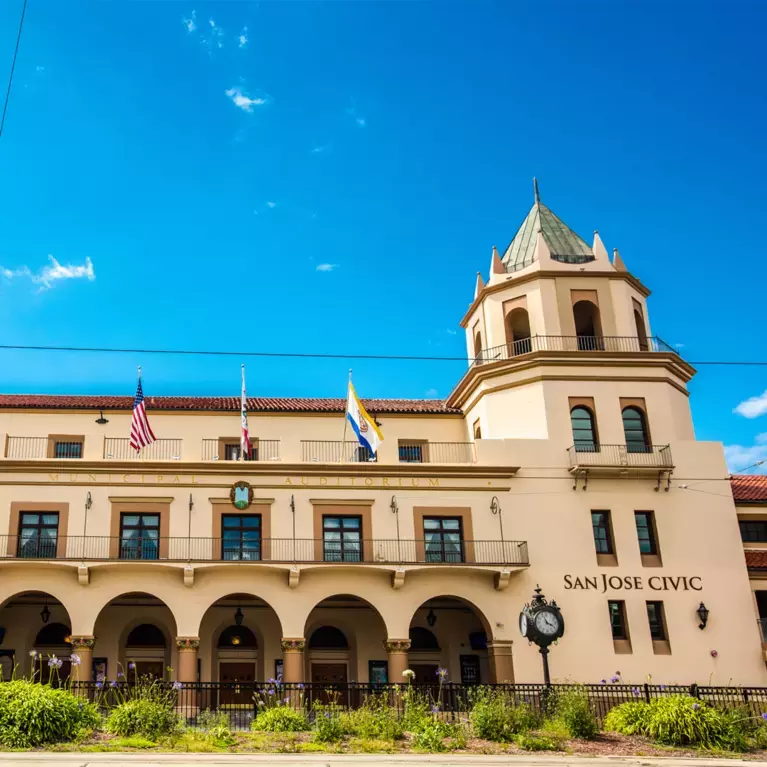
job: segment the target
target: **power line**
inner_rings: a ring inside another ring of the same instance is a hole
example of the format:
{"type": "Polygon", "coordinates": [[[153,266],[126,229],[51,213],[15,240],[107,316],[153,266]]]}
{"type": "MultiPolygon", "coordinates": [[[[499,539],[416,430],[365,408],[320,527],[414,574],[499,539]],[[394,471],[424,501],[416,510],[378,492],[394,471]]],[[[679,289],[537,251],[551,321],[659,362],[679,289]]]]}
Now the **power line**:
{"type": "Polygon", "coordinates": [[[3,109],[2,116],[0,119],[0,136],[1,138],[6,116],[14,73],[22,32],[26,9],[27,4],[27,0],[24,0],[13,58],[9,78],[3,109]]]}
{"type": "MultiPolygon", "coordinates": [[[[280,352],[168,349],[58,346],[0,344],[0,350],[105,353],[175,355],[245,357],[302,358],[333,359],[355,359],[405,361],[468,361],[468,356],[391,355],[380,354],[280,352]]],[[[686,361],[692,365],[749,366],[767,366],[767,361],[730,361],[686,361]]],[[[488,364],[494,360],[488,360],[488,364]]]]}

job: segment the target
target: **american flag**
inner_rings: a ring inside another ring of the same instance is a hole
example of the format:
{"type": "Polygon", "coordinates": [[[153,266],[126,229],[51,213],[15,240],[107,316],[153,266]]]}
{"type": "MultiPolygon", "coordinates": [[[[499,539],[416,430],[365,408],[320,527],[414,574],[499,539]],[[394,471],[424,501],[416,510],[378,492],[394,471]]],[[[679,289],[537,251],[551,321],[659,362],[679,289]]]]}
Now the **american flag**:
{"type": "Polygon", "coordinates": [[[251,446],[248,429],[247,414],[247,404],[245,380],[245,367],[243,363],[242,368],[242,381],[241,404],[241,426],[242,430],[241,437],[241,460],[247,460],[250,453],[251,446]]]}
{"type": "Polygon", "coordinates": [[[138,452],[144,447],[146,447],[153,443],[156,439],[149,424],[144,403],[144,396],[142,388],[140,369],[139,372],[138,383],[134,403],[131,427],[130,446],[138,452]]]}

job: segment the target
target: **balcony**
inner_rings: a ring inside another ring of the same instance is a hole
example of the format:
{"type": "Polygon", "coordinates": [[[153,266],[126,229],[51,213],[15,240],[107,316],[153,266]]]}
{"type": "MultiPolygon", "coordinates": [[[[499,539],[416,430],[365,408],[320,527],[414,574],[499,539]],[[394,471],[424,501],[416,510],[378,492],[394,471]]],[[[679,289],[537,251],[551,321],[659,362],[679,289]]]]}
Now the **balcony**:
{"type": "Polygon", "coordinates": [[[180,461],[182,456],[182,439],[159,439],[139,452],[130,446],[130,438],[104,438],[104,456],[105,460],[124,461],[180,461]]]}
{"type": "Polygon", "coordinates": [[[301,462],[331,463],[351,463],[376,462],[376,458],[356,441],[329,441],[301,440],[301,462]]]}
{"type": "Polygon", "coordinates": [[[443,442],[409,441],[400,440],[398,446],[399,463],[406,463],[466,464],[473,464],[475,460],[475,450],[473,442],[443,442]]]}
{"type": "Polygon", "coordinates": [[[632,445],[618,444],[612,445],[600,444],[589,446],[579,445],[568,448],[571,469],[595,467],[624,469],[630,468],[673,469],[673,464],[669,445],[632,445]]]}
{"type": "MultiPolygon", "coordinates": [[[[202,439],[202,461],[238,461],[240,452],[239,443],[233,443],[218,439],[202,439]]],[[[280,440],[268,440],[258,439],[252,441],[252,446],[249,455],[244,459],[248,461],[280,461],[280,440]]]]}
{"type": "Polygon", "coordinates": [[[410,564],[444,566],[483,565],[504,565],[527,566],[529,562],[527,544],[523,541],[463,541],[450,550],[423,540],[374,539],[357,541],[354,547],[338,548],[338,542],[319,539],[265,539],[240,542],[219,538],[153,538],[142,539],[106,536],[54,536],[43,539],[22,539],[16,535],[2,535],[0,539],[0,559],[139,562],[165,561],[186,562],[218,562],[251,564],[266,563],[322,563],[342,565],[405,565],[410,564]]]}
{"type": "Polygon", "coordinates": [[[618,353],[670,353],[679,357],[678,352],[658,337],[643,339],[636,337],[602,336],[556,336],[537,335],[484,350],[472,361],[474,366],[510,359],[536,352],[562,352],[566,353],[589,352],[618,353]]]}
{"type": "Polygon", "coordinates": [[[9,459],[24,460],[42,460],[47,459],[66,460],[83,459],[83,439],[50,436],[44,437],[16,437],[8,435],[6,441],[5,457],[9,459]]]}

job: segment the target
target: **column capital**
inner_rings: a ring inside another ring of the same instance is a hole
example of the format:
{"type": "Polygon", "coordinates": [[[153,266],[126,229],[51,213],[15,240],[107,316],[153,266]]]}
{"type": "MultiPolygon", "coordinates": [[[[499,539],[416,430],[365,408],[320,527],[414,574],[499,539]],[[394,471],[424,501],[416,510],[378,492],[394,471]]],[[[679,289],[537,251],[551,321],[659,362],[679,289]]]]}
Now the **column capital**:
{"type": "Polygon", "coordinates": [[[410,639],[387,639],[383,641],[383,647],[387,653],[407,653],[411,646],[411,642],[410,639]]]}
{"type": "Polygon", "coordinates": [[[195,651],[199,649],[200,639],[197,637],[176,637],[176,644],[178,651],[195,651]]]}
{"type": "Polygon", "coordinates": [[[283,652],[304,652],[306,645],[306,638],[281,638],[281,648],[283,652]]]}
{"type": "Polygon", "coordinates": [[[94,648],[96,640],[95,636],[82,635],[76,636],[74,635],[69,638],[73,650],[91,650],[94,648]]]}

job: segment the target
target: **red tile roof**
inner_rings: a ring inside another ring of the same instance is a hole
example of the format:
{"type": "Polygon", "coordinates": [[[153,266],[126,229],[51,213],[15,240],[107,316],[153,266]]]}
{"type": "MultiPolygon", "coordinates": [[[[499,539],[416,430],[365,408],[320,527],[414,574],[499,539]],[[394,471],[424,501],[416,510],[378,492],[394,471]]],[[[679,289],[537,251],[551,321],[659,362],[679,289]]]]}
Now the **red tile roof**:
{"type": "Polygon", "coordinates": [[[767,570],[767,550],[762,551],[752,550],[747,550],[745,553],[747,568],[753,570],[767,570]]]}
{"type": "MultiPolygon", "coordinates": [[[[133,397],[123,396],[36,395],[6,395],[0,395],[0,409],[77,409],[100,410],[130,410],[133,405],[133,397]]],[[[345,409],[345,400],[340,398],[256,398],[248,398],[248,412],[313,412],[342,413],[345,409]]],[[[236,412],[240,409],[239,397],[194,397],[184,396],[162,397],[146,396],[145,402],[148,411],[157,410],[215,411],[236,412]]],[[[394,414],[461,414],[461,409],[447,407],[443,400],[371,399],[362,399],[363,403],[371,415],[394,414]]]]}
{"type": "Polygon", "coordinates": [[[734,499],[736,504],[759,504],[763,503],[767,504],[767,475],[733,475],[731,478],[731,487],[734,499]]]}

